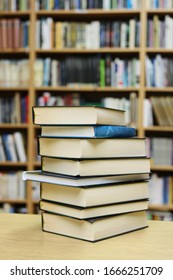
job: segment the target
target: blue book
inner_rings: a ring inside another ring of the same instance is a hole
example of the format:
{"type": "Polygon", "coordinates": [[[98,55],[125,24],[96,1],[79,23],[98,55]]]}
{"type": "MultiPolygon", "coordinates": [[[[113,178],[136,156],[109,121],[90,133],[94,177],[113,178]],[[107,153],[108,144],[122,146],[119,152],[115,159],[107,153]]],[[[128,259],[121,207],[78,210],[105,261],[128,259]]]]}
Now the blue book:
{"type": "Polygon", "coordinates": [[[136,129],[131,127],[121,126],[96,126],[94,127],[95,137],[101,137],[118,138],[126,138],[135,137],[137,133],[136,134],[136,129]]]}
{"type": "Polygon", "coordinates": [[[135,128],[131,127],[123,126],[101,125],[89,126],[55,126],[49,126],[43,125],[41,128],[41,135],[43,136],[72,137],[81,138],[79,137],[92,138],[128,138],[135,137],[137,133],[135,128]]]}

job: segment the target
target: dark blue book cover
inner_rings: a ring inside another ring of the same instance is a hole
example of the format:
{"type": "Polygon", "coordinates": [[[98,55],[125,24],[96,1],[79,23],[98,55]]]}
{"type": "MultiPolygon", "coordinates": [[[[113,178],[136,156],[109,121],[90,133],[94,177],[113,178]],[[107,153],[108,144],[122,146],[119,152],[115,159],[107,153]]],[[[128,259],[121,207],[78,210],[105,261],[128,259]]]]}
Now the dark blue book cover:
{"type": "Polygon", "coordinates": [[[107,137],[124,138],[135,137],[136,135],[136,129],[131,127],[121,126],[96,126],[94,127],[95,137],[107,137]]]}

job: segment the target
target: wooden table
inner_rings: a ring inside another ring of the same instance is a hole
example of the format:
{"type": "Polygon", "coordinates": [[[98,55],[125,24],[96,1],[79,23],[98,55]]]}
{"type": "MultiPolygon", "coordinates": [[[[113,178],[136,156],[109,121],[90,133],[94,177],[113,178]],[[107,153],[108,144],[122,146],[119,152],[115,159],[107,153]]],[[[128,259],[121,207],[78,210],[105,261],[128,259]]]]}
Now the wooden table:
{"type": "Polygon", "coordinates": [[[149,259],[157,260],[162,259],[169,260],[173,260],[173,222],[151,221],[148,222],[149,228],[133,232],[95,243],[88,242],[66,237],[44,232],[41,229],[41,219],[40,215],[10,214],[0,214],[0,260],[7,260],[11,259],[16,260],[64,260],[123,260],[123,259],[130,260],[138,259],[139,260],[151,260],[149,259]]]}

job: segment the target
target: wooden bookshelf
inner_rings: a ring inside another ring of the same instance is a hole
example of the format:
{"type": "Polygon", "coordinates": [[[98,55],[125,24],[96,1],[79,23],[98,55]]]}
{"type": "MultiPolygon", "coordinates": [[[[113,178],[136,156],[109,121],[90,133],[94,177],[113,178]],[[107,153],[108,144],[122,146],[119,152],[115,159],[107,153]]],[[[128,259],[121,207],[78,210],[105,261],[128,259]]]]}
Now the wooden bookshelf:
{"type": "MultiPolygon", "coordinates": [[[[5,87],[0,84],[0,97],[6,94],[14,96],[15,92],[19,92],[22,97],[23,94],[29,96],[29,110],[28,123],[17,124],[5,123],[0,124],[0,128],[5,132],[21,130],[26,136],[27,162],[22,163],[18,162],[0,162],[0,171],[7,172],[18,170],[27,170],[38,169],[41,165],[35,158],[35,148],[34,140],[38,134],[38,128],[32,124],[32,114],[31,109],[36,103],[37,98],[45,92],[49,92],[53,95],[60,95],[64,96],[68,93],[79,93],[81,97],[84,96],[89,99],[100,99],[104,97],[113,97],[118,98],[125,97],[130,98],[130,93],[135,92],[138,98],[138,110],[137,108],[138,121],[137,125],[138,136],[144,137],[149,133],[152,137],[156,136],[158,132],[162,134],[162,138],[169,133],[169,138],[173,130],[173,126],[159,126],[154,123],[153,126],[143,127],[144,110],[143,109],[144,99],[154,95],[161,96],[173,96],[173,86],[160,88],[146,86],[145,62],[146,56],[153,57],[159,54],[170,57],[172,56],[173,50],[171,49],[147,47],[147,20],[155,15],[162,18],[166,15],[173,16],[173,9],[148,9],[146,6],[146,0],[141,0],[141,9],[124,9],[104,10],[100,9],[80,10],[35,10],[35,0],[30,1],[30,9],[27,11],[1,11],[1,16],[8,19],[17,17],[23,20],[28,19],[30,23],[29,32],[29,48],[7,49],[0,49],[0,59],[4,58],[9,59],[17,57],[19,59],[28,58],[29,64],[30,80],[28,86],[5,87]],[[74,86],[66,86],[62,85],[54,86],[35,86],[34,81],[34,64],[36,59],[48,57],[55,58],[59,56],[62,58],[69,55],[77,57],[78,55],[83,56],[99,54],[103,56],[109,54],[114,57],[129,58],[139,58],[140,64],[140,83],[139,87],[132,87],[132,86],[117,88],[118,87],[104,86],[104,87],[88,85],[74,86]],[[88,22],[93,21],[111,21],[122,20],[127,22],[132,18],[137,18],[140,23],[140,46],[132,48],[112,47],[105,47],[93,49],[59,48],[54,47],[50,49],[44,49],[36,48],[35,44],[36,20],[49,17],[56,21],[74,21],[79,22],[84,21],[88,22]]],[[[26,199],[21,202],[8,200],[5,201],[14,204],[21,203],[25,204],[29,214],[33,213],[35,203],[32,199],[32,183],[27,183],[26,199]]],[[[173,174],[173,166],[152,166],[152,172],[173,174]]],[[[172,204],[167,209],[172,211],[172,204]]],[[[4,203],[1,198],[0,203],[4,203]]],[[[154,204],[153,209],[157,209],[154,204]]]]}

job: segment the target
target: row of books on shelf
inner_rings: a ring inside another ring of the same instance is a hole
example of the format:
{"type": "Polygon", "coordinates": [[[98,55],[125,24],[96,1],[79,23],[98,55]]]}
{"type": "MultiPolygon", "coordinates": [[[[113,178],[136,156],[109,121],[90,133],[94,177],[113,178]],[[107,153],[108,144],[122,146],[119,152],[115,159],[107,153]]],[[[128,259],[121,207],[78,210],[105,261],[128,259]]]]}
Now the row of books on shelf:
{"type": "Polygon", "coordinates": [[[173,1],[171,0],[146,0],[146,8],[151,9],[155,8],[159,8],[166,9],[164,8],[168,9],[172,9],[173,7],[173,1]]]}
{"type": "Polygon", "coordinates": [[[148,156],[150,156],[154,165],[155,166],[159,166],[157,165],[164,166],[172,166],[173,164],[173,138],[171,137],[150,137],[152,138],[147,138],[147,150],[148,156]]]}
{"type": "Polygon", "coordinates": [[[173,70],[173,59],[164,57],[161,55],[159,54],[154,57],[151,58],[147,56],[146,59],[145,63],[146,65],[145,69],[146,75],[146,86],[149,87],[169,87],[173,86],[173,74],[172,76],[173,70]]]}
{"type": "Polygon", "coordinates": [[[173,97],[171,96],[153,96],[149,98],[152,105],[153,113],[158,125],[163,126],[172,126],[173,124],[173,97]]]}
{"type": "Polygon", "coordinates": [[[11,124],[18,123],[28,123],[28,95],[23,95],[18,92],[17,91],[14,95],[14,97],[0,97],[0,123],[13,123],[11,124]]]}
{"type": "Polygon", "coordinates": [[[26,162],[27,158],[26,151],[24,136],[21,132],[17,131],[13,133],[5,133],[0,135],[0,161],[2,162],[6,161],[17,162],[26,162]]]}
{"type": "Polygon", "coordinates": [[[173,178],[172,176],[160,175],[153,173],[151,176],[151,178],[149,184],[149,205],[172,205],[173,203],[173,178]]]}
{"type": "Polygon", "coordinates": [[[2,203],[4,204],[0,205],[0,213],[19,213],[26,214],[27,212],[27,208],[25,206],[13,205],[9,203],[2,203]]]}
{"type": "Polygon", "coordinates": [[[0,49],[4,49],[29,48],[29,28],[30,22],[27,20],[21,20],[20,18],[8,19],[10,18],[0,18],[0,49]]]}
{"type": "Polygon", "coordinates": [[[22,200],[26,198],[26,182],[23,181],[22,176],[22,171],[18,171],[16,172],[7,172],[9,173],[1,172],[0,175],[0,187],[1,185],[0,192],[0,200],[10,199],[11,200],[22,200]]]}
{"type": "Polygon", "coordinates": [[[104,87],[105,86],[120,87],[120,88],[129,86],[130,87],[139,87],[140,79],[140,62],[138,58],[127,59],[113,58],[109,55],[102,57],[98,55],[90,55],[86,57],[80,56],[76,58],[70,56],[66,58],[60,60],[52,59],[48,57],[44,59],[36,59],[34,66],[34,78],[35,86],[47,86],[70,85],[91,85],[104,87]]]}
{"type": "Polygon", "coordinates": [[[49,17],[48,18],[39,20],[36,21],[36,48],[46,49],[59,48],[67,48],[90,49],[95,49],[103,47],[121,47],[123,48],[128,47],[130,48],[139,47],[140,41],[140,25],[139,20],[133,18],[126,21],[103,21],[79,22],[69,22],[55,21],[49,17]]]}
{"type": "Polygon", "coordinates": [[[147,227],[146,214],[146,210],[148,206],[148,184],[150,169],[150,160],[146,157],[145,140],[142,138],[136,138],[136,129],[124,125],[125,121],[125,112],[122,110],[93,106],[63,107],[37,106],[33,108],[33,123],[39,125],[41,129],[41,136],[38,137],[38,153],[41,157],[41,171],[32,171],[24,172],[24,180],[37,181],[41,183],[40,199],[40,207],[42,211],[42,228],[44,231],[61,234],[88,241],[96,241],[127,232],[147,227]],[[74,135],[80,127],[84,130],[91,128],[91,131],[86,132],[85,136],[81,136],[81,131],[74,135]],[[63,135],[62,125],[66,127],[66,136],[63,135]],[[122,227],[116,227],[112,225],[121,223],[122,227]],[[54,137],[49,131],[54,129],[54,137]],[[56,133],[60,125],[60,134],[56,133]],[[45,127],[48,133],[45,136],[45,127]],[[105,229],[100,231],[99,228],[105,229]]]}
{"type": "Polygon", "coordinates": [[[12,59],[1,59],[0,62],[0,87],[28,87],[29,85],[30,80],[29,69],[29,60],[27,59],[16,60],[12,59]]]}
{"type": "Polygon", "coordinates": [[[28,0],[1,0],[0,3],[0,11],[13,11],[11,12],[18,11],[27,11],[30,7],[30,1],[28,0]]]}
{"type": "MultiPolygon", "coordinates": [[[[98,55],[90,55],[87,57],[80,56],[76,58],[71,56],[58,60],[48,57],[44,59],[36,59],[34,66],[34,78],[35,86],[39,87],[40,86],[76,85],[91,85],[104,87],[105,86],[109,86],[121,88],[126,87],[139,87],[140,79],[140,62],[138,58],[124,59],[107,55],[102,56],[97,54],[98,55]]],[[[172,72],[173,74],[173,60],[170,58],[166,58],[156,54],[155,58],[146,57],[146,87],[169,87],[173,85],[172,72]]],[[[22,86],[24,87],[29,85],[29,61],[26,59],[19,60],[1,59],[0,62],[0,86],[9,87],[22,86]]]]}
{"type": "Polygon", "coordinates": [[[152,19],[148,19],[147,26],[147,47],[150,47],[172,49],[173,45],[173,18],[169,15],[165,15],[164,18],[159,18],[159,16],[158,15],[154,15],[152,19]]]}
{"type": "Polygon", "coordinates": [[[169,212],[161,211],[148,211],[147,216],[149,220],[165,221],[173,221],[173,213],[168,211],[169,212]]]}
{"type": "Polygon", "coordinates": [[[118,0],[97,0],[93,1],[89,0],[81,0],[83,1],[77,0],[56,0],[52,1],[46,0],[37,0],[35,6],[37,11],[38,10],[54,10],[52,9],[59,10],[77,10],[96,9],[103,9],[107,10],[114,9],[124,9],[122,8],[131,9],[136,9],[140,8],[141,1],[137,0],[124,0],[126,1],[118,0]]]}

